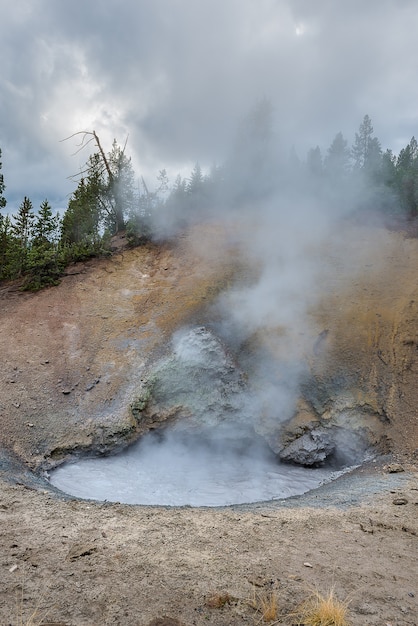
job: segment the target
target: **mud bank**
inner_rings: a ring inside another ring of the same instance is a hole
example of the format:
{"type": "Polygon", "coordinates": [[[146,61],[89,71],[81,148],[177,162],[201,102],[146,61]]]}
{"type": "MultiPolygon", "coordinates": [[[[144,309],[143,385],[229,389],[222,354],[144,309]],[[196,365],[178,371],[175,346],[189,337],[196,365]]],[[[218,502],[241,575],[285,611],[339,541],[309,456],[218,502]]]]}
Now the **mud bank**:
{"type": "Polygon", "coordinates": [[[259,624],[261,601],[273,593],[279,602],[278,623],[289,625],[295,622],[291,616],[313,588],[325,594],[332,588],[341,600],[349,599],[351,623],[362,626],[392,623],[402,626],[415,626],[417,611],[417,535],[418,480],[407,472],[394,475],[375,471],[360,477],[360,492],[355,488],[351,478],[300,498],[270,505],[221,509],[141,507],[83,501],[60,497],[38,486],[0,482],[1,531],[0,622],[7,624],[29,619],[36,609],[38,618],[46,623],[73,625],[120,624],[149,626],[154,619],[169,616],[174,624],[225,626],[229,624],[259,624]],[[220,596],[228,596],[228,601],[222,604],[213,600],[220,596]]]}

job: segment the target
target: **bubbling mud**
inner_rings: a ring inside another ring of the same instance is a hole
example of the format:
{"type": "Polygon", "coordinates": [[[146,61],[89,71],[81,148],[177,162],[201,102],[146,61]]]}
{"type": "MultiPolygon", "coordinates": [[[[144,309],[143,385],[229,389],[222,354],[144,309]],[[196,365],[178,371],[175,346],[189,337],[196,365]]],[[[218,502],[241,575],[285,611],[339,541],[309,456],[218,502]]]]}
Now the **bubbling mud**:
{"type": "Polygon", "coordinates": [[[150,433],[120,454],[109,457],[81,459],[74,463],[64,464],[51,472],[50,481],[57,488],[76,497],[95,500],[147,505],[214,507],[282,499],[303,494],[335,478],[339,473],[329,467],[307,468],[280,463],[264,442],[256,437],[232,438],[219,437],[215,429],[209,435],[205,431],[188,433],[175,430],[165,430],[162,434],[150,433]]]}

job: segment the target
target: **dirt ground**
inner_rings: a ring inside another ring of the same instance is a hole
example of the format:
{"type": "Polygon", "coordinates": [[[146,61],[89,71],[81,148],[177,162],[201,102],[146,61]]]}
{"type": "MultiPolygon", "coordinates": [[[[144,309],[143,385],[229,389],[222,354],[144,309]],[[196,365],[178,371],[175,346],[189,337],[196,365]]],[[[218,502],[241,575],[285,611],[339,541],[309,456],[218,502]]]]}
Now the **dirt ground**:
{"type": "MultiPolygon", "coordinates": [[[[74,267],[59,287],[36,294],[22,294],[10,286],[2,290],[0,302],[0,417],[1,421],[0,492],[0,623],[5,625],[42,624],[74,626],[113,624],[146,626],[263,624],[262,604],[275,596],[279,605],[273,624],[298,624],[297,607],[315,590],[326,595],[332,588],[339,599],[348,602],[351,625],[418,626],[418,477],[416,387],[416,313],[418,242],[396,233],[382,234],[387,263],[373,274],[365,257],[357,260],[368,267],[367,277],[350,282],[350,289],[343,294],[341,273],[329,282],[328,307],[321,303],[316,314],[329,333],[332,352],[355,350],[373,380],[387,374],[387,435],[391,454],[328,486],[301,497],[275,503],[217,509],[149,507],[83,501],[58,495],[28,470],[40,470],[46,458],[58,460],[70,449],[104,445],[131,432],[132,420],[126,407],[139,378],[149,354],[157,354],[178,324],[194,318],[219,289],[232,281],[230,251],[226,252],[225,235],[216,228],[206,229],[197,246],[186,236],[175,246],[121,251],[108,260],[74,267]],[[338,332],[342,328],[352,328],[351,337],[338,332]]],[[[382,393],[381,385],[372,400],[382,393]]]]}

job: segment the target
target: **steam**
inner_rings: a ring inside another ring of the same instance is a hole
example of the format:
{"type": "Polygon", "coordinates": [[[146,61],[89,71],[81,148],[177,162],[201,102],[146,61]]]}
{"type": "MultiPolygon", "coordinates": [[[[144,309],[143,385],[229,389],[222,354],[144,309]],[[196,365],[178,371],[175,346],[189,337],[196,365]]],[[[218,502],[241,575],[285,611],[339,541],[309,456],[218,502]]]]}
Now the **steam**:
{"type": "MultiPolygon", "coordinates": [[[[196,216],[179,209],[182,222],[212,220],[223,223],[232,244],[244,260],[245,268],[234,286],[220,296],[206,320],[216,334],[233,353],[248,378],[248,388],[242,398],[241,420],[235,423],[236,437],[249,421],[256,432],[268,438],[272,430],[277,429],[294,415],[301,396],[301,386],[310,375],[308,361],[313,355],[318,339],[327,330],[317,324],[312,312],[328,288],[328,279],[335,277],[336,270],[348,280],[354,277],[359,258],[370,255],[376,260],[376,250],[355,247],[355,257],[350,254],[350,224],[361,212],[363,223],[369,208],[379,201],[379,190],[365,172],[353,170],[350,174],[338,161],[329,167],[328,173],[312,171],[294,156],[290,157],[280,145],[273,123],[272,107],[267,100],[261,100],[242,123],[235,143],[210,194],[201,197],[201,205],[196,204],[196,216]]],[[[344,435],[339,433],[339,442],[344,449],[344,435]]],[[[277,451],[278,445],[273,443],[271,447],[277,451]]]]}
{"type": "Polygon", "coordinates": [[[121,455],[102,459],[87,459],[74,464],[63,466],[54,471],[51,481],[58,489],[79,497],[135,504],[179,506],[225,506],[234,504],[263,501],[301,494],[331,479],[333,475],[329,469],[312,470],[278,465],[274,455],[261,440],[237,440],[236,432],[223,427],[209,431],[201,430],[198,434],[170,429],[158,434],[150,433],[121,455]]]}
{"type": "MultiPolygon", "coordinates": [[[[156,414],[177,415],[177,422],[156,434],[148,434],[124,454],[112,459],[87,461],[56,470],[53,481],[55,485],[76,495],[150,504],[187,504],[212,506],[285,497],[309,490],[331,476],[331,469],[310,470],[281,465],[273,452],[280,452],[280,444],[274,440],[281,425],[293,416],[301,396],[301,384],[309,376],[308,359],[324,329],[316,325],[312,311],[324,294],[324,286],[337,267],[342,271],[354,264],[343,241],[347,218],[357,211],[364,196],[363,182],[350,188],[341,178],[341,194],[335,191],[336,180],[320,184],[301,172],[299,164],[292,166],[270,142],[268,111],[263,104],[260,116],[252,118],[246,136],[241,138],[225,165],[224,175],[208,197],[195,197],[196,206],[167,203],[153,219],[158,239],[173,235],[191,223],[215,220],[223,225],[228,234],[227,239],[245,262],[240,278],[204,314],[203,327],[181,329],[173,338],[170,353],[152,369],[151,409],[156,414]]],[[[354,438],[347,438],[347,455],[340,455],[348,463],[359,458],[355,449],[362,446],[354,438]]],[[[346,437],[343,424],[337,436],[339,446],[344,449],[346,437]]],[[[375,252],[362,250],[362,255],[375,252]]]]}

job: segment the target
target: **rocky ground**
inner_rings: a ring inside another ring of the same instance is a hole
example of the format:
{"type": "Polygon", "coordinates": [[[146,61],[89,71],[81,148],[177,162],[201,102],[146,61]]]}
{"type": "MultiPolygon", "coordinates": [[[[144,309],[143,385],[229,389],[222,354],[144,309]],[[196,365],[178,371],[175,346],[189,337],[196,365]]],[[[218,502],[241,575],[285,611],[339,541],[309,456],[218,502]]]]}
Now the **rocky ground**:
{"type": "Polygon", "coordinates": [[[351,625],[417,626],[418,622],[418,581],[417,365],[418,241],[398,232],[362,227],[343,241],[355,251],[349,268],[333,246],[322,253],[334,257],[321,300],[311,309],[315,322],[302,343],[315,385],[308,386],[288,433],[307,432],[313,423],[337,423],[343,413],[354,423],[359,415],[362,429],[367,422],[378,451],[386,454],[353,473],[302,497],[275,503],[217,509],[141,507],[83,501],[54,493],[38,474],[45,465],[57,462],[74,449],[104,449],[135,436],[135,422],[129,408],[150,357],[160,357],[174,329],[187,322],[201,323],[206,305],[242,271],[224,230],[209,226],[181,238],[177,244],[116,251],[112,258],[71,268],[59,287],[34,294],[23,294],[9,284],[0,291],[0,403],[2,452],[0,456],[0,624],[128,625],[256,624],[263,622],[262,605],[274,595],[278,603],[276,623],[296,624],[298,606],[315,590],[324,594],[333,588],[337,597],[349,603],[351,625]]]}

